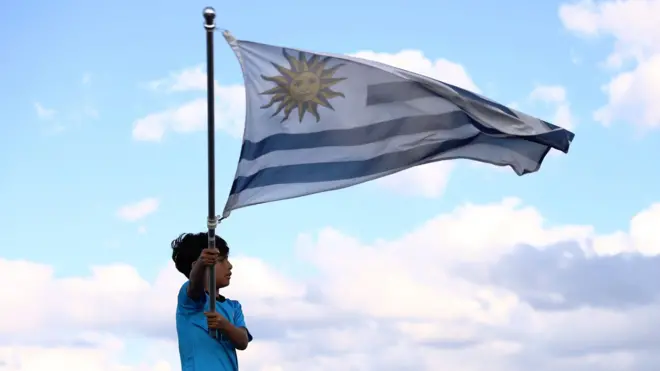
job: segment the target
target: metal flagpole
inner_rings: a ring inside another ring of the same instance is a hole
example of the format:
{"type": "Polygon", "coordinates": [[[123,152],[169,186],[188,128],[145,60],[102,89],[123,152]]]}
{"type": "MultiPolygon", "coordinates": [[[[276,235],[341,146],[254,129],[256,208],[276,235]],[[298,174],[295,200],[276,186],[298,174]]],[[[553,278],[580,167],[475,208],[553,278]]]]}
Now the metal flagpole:
{"type": "MultiPolygon", "coordinates": [[[[215,248],[215,231],[218,220],[215,211],[215,145],[214,136],[215,132],[214,113],[214,53],[213,36],[215,29],[215,10],[211,7],[206,7],[203,12],[205,22],[204,27],[206,31],[207,80],[207,113],[208,123],[207,127],[208,153],[208,216],[207,220],[208,234],[208,248],[215,248]]],[[[207,268],[209,283],[208,287],[209,291],[209,312],[215,312],[217,291],[216,286],[215,265],[207,268]]],[[[218,337],[217,331],[209,329],[209,334],[214,338],[218,337]]]]}

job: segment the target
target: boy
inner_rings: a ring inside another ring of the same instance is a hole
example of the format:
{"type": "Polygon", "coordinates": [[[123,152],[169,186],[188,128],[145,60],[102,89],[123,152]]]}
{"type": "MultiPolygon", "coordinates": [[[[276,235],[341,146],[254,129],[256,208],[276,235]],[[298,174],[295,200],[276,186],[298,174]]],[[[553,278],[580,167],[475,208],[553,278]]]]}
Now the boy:
{"type": "Polygon", "coordinates": [[[216,249],[207,249],[208,241],[205,232],[196,234],[183,234],[172,242],[172,258],[177,269],[189,279],[179,290],[176,317],[176,323],[182,371],[238,371],[238,363],[236,349],[245,350],[252,338],[245,324],[240,302],[225,298],[217,292],[208,293],[208,276],[205,269],[215,263],[216,285],[218,289],[229,286],[232,266],[228,259],[229,249],[225,240],[216,236],[216,249]],[[209,313],[209,300],[216,300],[216,312],[209,313]],[[218,336],[215,340],[208,333],[209,328],[218,330],[218,336]]]}

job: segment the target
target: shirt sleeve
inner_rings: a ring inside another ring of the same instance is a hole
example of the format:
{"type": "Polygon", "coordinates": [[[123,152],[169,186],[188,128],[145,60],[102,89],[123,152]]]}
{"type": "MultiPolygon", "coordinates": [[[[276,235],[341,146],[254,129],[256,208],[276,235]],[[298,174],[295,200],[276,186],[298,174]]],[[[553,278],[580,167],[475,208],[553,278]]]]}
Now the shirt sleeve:
{"type": "Polygon", "coordinates": [[[185,314],[197,313],[198,312],[203,311],[206,300],[206,295],[204,295],[198,300],[194,300],[188,296],[187,290],[189,285],[189,280],[183,284],[178,294],[178,299],[177,310],[185,314]]]}
{"type": "Polygon", "coordinates": [[[234,309],[234,325],[237,327],[241,327],[246,329],[248,336],[248,342],[250,342],[254,339],[247,327],[245,321],[240,302],[236,301],[235,300],[234,309]]]}

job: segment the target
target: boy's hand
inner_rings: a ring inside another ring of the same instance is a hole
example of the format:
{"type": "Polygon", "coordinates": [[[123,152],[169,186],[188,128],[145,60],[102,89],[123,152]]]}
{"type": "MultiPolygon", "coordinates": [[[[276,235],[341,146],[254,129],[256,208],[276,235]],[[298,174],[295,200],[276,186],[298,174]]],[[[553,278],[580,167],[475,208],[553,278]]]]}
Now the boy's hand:
{"type": "Polygon", "coordinates": [[[229,323],[227,319],[219,313],[217,312],[205,312],[204,314],[207,318],[207,322],[209,330],[210,329],[216,329],[220,330],[225,328],[228,323],[229,323]]]}
{"type": "Polygon", "coordinates": [[[215,248],[209,249],[211,248],[206,248],[201,252],[200,257],[200,259],[202,263],[206,266],[211,266],[215,265],[218,261],[219,257],[219,250],[215,248]]]}

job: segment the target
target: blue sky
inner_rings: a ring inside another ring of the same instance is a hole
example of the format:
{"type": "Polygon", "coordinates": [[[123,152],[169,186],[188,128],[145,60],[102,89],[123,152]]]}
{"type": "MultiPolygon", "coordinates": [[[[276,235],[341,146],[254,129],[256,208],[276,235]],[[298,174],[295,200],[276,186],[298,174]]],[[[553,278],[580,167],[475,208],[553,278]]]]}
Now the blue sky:
{"type": "MultiPolygon", "coordinates": [[[[439,215],[448,214],[465,204],[489,205],[511,196],[534,208],[545,220],[544,229],[590,225],[598,236],[628,230],[631,218],[657,201],[660,177],[653,169],[660,154],[659,118],[644,90],[659,81],[641,75],[658,67],[652,61],[657,49],[645,36],[612,24],[611,10],[586,1],[567,8],[557,1],[411,1],[406,4],[379,1],[287,2],[260,1],[210,4],[196,1],[88,2],[67,0],[47,3],[31,0],[0,5],[0,47],[3,51],[0,84],[5,92],[0,107],[4,115],[0,127],[0,258],[10,261],[23,260],[52,266],[56,277],[87,277],[91,267],[117,263],[133,266],[147,281],[153,280],[169,261],[169,242],[181,232],[204,231],[206,214],[206,131],[166,132],[160,141],[136,141],[131,134],[137,121],[152,114],[173,109],[205,95],[203,91],[166,92],[150,89],[148,85],[204,63],[203,6],[214,5],[218,13],[217,24],[241,39],[334,53],[370,52],[396,54],[404,50],[419,50],[428,61],[443,59],[462,66],[484,95],[550,121],[561,106],[567,110],[576,138],[568,155],[549,156],[539,173],[520,177],[511,172],[460,161],[448,172],[447,184],[436,197],[400,193],[374,182],[344,190],[237,210],[218,229],[230,243],[233,255],[258,259],[295,282],[323,278],[320,268],[299,257],[301,234],[313,235],[328,226],[367,245],[402,238],[439,215]],[[121,220],[120,208],[151,198],[158,200],[154,211],[135,221],[121,220]],[[632,84],[618,96],[602,88],[624,73],[649,84],[632,84]],[[562,88],[565,99],[533,98],[533,92],[544,87],[562,88]],[[610,107],[611,121],[605,124],[593,114],[602,107],[610,107]],[[622,64],[607,63],[613,55],[621,56],[622,64]]],[[[221,211],[233,177],[241,141],[223,130],[217,130],[217,209],[221,211]]],[[[219,33],[216,38],[216,76],[220,86],[242,85],[239,65],[219,33]]],[[[352,260],[352,251],[336,248],[342,259],[352,260]]],[[[650,7],[642,14],[655,12],[654,1],[642,1],[650,7]]]]}

